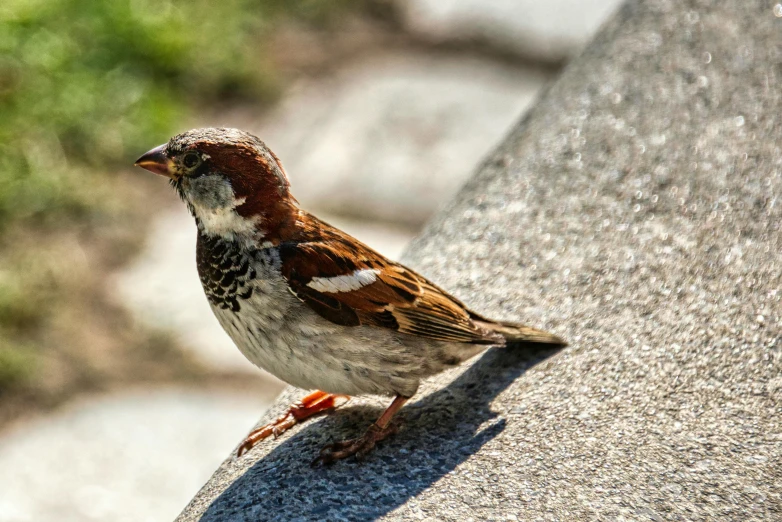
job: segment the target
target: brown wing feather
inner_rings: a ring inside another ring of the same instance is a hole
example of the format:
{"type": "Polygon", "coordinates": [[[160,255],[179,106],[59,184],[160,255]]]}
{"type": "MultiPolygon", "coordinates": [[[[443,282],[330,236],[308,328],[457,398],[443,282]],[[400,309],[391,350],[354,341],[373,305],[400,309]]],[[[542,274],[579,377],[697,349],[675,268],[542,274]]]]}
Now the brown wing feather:
{"type": "Polygon", "coordinates": [[[320,221],[312,237],[286,242],[280,245],[283,275],[287,280],[294,294],[321,316],[335,323],[347,326],[368,325],[385,328],[442,341],[483,344],[504,344],[504,338],[473,321],[469,312],[461,302],[411,270],[387,259],[367,246],[320,221]],[[315,278],[328,278],[352,274],[361,269],[373,269],[377,271],[375,281],[352,291],[330,292],[314,289],[307,285],[315,278]]]}

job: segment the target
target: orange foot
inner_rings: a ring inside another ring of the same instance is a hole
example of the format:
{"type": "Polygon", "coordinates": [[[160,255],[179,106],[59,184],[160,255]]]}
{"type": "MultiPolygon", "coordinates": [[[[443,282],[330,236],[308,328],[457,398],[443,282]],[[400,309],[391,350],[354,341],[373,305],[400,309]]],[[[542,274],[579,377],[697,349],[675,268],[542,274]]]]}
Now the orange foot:
{"type": "Polygon", "coordinates": [[[252,431],[238,448],[236,457],[240,457],[262,440],[272,435],[276,437],[299,422],[317,414],[329,411],[343,405],[350,400],[350,396],[331,394],[321,391],[315,391],[290,407],[286,413],[271,423],[252,431]]]}
{"type": "Polygon", "coordinates": [[[375,447],[376,443],[396,433],[400,427],[391,420],[395,414],[410,398],[397,395],[392,403],[375,423],[371,425],[364,435],[358,438],[329,444],[322,449],[319,456],[310,465],[314,467],[330,464],[338,460],[354,455],[358,459],[362,459],[375,447]]]}
{"type": "Polygon", "coordinates": [[[329,444],[322,448],[319,455],[312,463],[312,467],[331,464],[336,461],[355,455],[358,460],[362,459],[375,447],[376,443],[383,440],[389,436],[395,434],[399,428],[397,423],[389,423],[384,429],[375,424],[371,425],[364,435],[358,438],[341,441],[329,444]]]}

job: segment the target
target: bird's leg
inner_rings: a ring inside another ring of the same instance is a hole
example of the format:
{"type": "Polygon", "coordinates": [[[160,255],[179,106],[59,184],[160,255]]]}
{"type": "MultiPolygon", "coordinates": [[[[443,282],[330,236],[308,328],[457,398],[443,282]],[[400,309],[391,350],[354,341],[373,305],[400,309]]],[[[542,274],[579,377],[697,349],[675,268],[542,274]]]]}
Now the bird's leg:
{"type": "Polygon", "coordinates": [[[331,464],[336,461],[354,455],[359,459],[363,458],[373,449],[377,442],[381,441],[398,431],[399,425],[391,421],[396,412],[411,398],[397,395],[391,404],[375,423],[371,425],[364,435],[358,438],[328,444],[320,451],[320,455],[312,462],[312,466],[331,464]]]}
{"type": "Polygon", "coordinates": [[[254,430],[249,434],[237,450],[237,457],[240,457],[260,441],[272,435],[276,437],[299,422],[317,414],[331,410],[343,405],[350,400],[350,396],[331,394],[319,390],[312,393],[290,406],[287,412],[271,423],[254,430]]]}

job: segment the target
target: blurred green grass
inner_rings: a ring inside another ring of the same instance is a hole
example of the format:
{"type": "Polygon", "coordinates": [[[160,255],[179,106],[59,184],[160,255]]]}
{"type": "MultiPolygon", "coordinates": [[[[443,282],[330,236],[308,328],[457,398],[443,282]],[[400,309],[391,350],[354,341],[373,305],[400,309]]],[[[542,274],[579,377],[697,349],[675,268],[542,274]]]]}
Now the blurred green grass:
{"type": "Polygon", "coordinates": [[[44,284],[31,260],[52,257],[52,239],[76,226],[98,227],[116,217],[127,203],[115,184],[119,169],[128,167],[139,153],[165,140],[199,108],[238,99],[266,104],[272,101],[281,84],[264,44],[281,21],[288,19],[323,26],[336,14],[357,4],[359,0],[220,0],[3,0],[0,4],[0,341],[0,391],[35,379],[36,353],[47,349],[40,333],[53,313],[72,299],[71,283],[44,284]],[[24,241],[25,255],[20,256],[17,238],[39,235],[40,241],[24,241]]]}
{"type": "Polygon", "coordinates": [[[273,32],[276,23],[286,15],[317,22],[349,2],[258,0],[187,1],[125,0],[3,0],[0,9],[0,227],[6,227],[21,219],[51,220],[62,213],[81,213],[98,203],[79,182],[85,168],[104,169],[131,159],[136,152],[164,139],[197,102],[238,97],[268,101],[273,95],[278,81],[264,53],[264,35],[273,32]]]}

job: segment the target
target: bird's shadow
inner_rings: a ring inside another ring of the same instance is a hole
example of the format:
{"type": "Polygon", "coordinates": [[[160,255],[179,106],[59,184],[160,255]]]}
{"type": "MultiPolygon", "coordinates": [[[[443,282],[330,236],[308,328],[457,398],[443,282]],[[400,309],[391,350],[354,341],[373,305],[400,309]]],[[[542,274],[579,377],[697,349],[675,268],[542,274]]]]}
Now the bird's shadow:
{"type": "Polygon", "coordinates": [[[322,446],[329,442],[357,436],[379,416],[381,410],[370,407],[346,407],[309,425],[274,449],[250,468],[210,504],[200,522],[218,522],[256,520],[374,520],[399,507],[445,476],[505,429],[506,420],[490,409],[491,401],[531,367],[556,353],[558,349],[542,345],[522,349],[491,349],[449,385],[406,406],[398,415],[404,423],[399,433],[383,442],[363,461],[345,460],[324,468],[312,469],[309,464],[322,446]]]}

